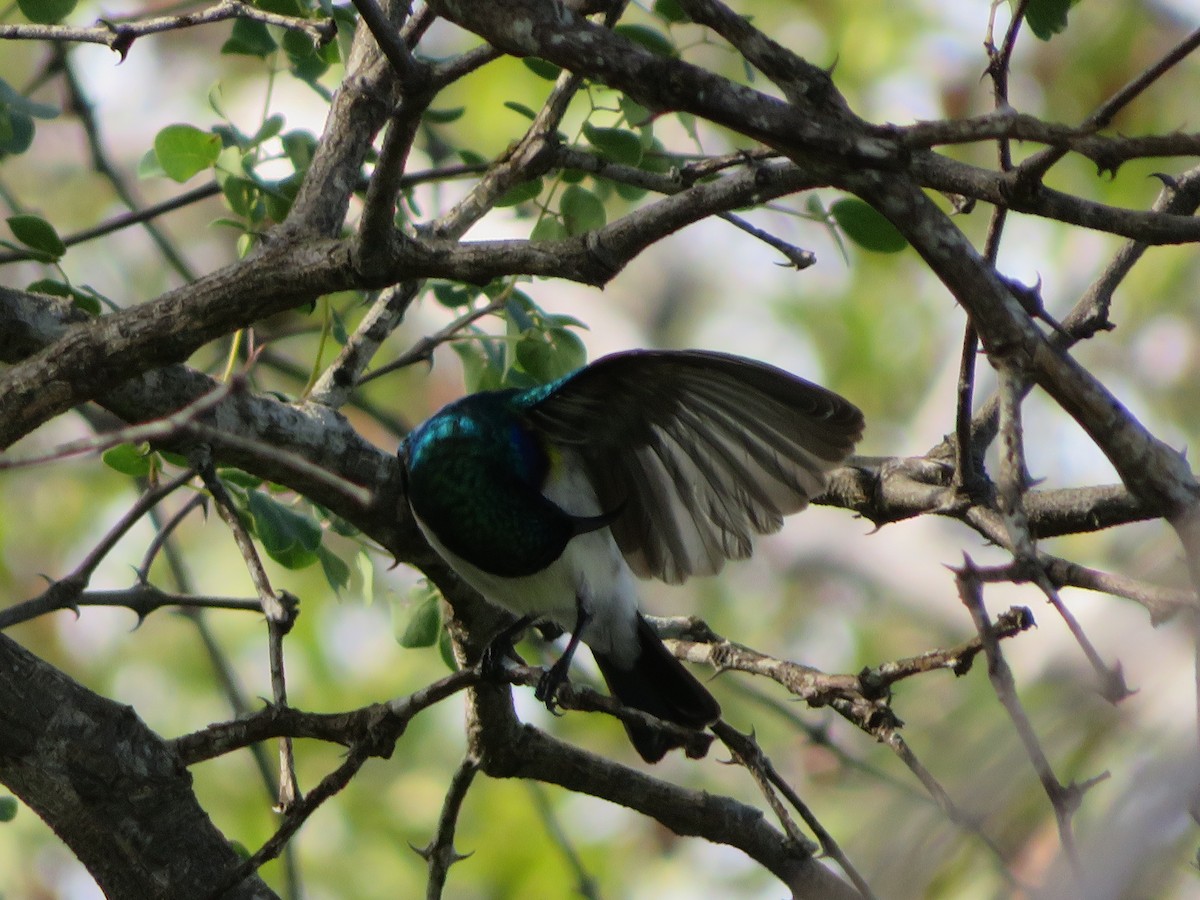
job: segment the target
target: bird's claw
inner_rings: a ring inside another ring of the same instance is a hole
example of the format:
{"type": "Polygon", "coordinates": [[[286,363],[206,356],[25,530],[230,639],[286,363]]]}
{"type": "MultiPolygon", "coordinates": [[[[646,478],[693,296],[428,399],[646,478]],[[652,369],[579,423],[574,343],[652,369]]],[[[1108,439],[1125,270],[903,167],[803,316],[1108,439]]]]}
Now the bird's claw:
{"type": "Polygon", "coordinates": [[[561,715],[558,711],[557,694],[560,687],[567,682],[567,666],[562,665],[564,659],[560,659],[542,673],[535,690],[535,699],[544,703],[548,711],[553,715],[557,716],[561,715]]]}
{"type": "Polygon", "coordinates": [[[517,653],[510,640],[499,637],[486,644],[480,659],[480,668],[481,674],[485,680],[494,681],[505,681],[505,659],[512,659],[520,665],[526,665],[525,660],[517,653]]]}

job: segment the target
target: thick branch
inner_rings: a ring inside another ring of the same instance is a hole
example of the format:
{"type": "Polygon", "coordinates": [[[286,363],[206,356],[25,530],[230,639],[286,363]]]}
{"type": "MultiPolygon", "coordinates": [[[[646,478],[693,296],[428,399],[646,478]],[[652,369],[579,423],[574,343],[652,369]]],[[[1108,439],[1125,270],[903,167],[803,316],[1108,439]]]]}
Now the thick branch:
{"type": "MultiPolygon", "coordinates": [[[[0,634],[0,780],[48,823],[94,876],[107,896],[171,900],[197,897],[240,860],[232,845],[219,833],[193,796],[190,776],[170,747],[144,725],[130,708],[94,694],[0,634]]],[[[268,898],[277,896],[254,875],[232,889],[228,897],[268,898]]]]}

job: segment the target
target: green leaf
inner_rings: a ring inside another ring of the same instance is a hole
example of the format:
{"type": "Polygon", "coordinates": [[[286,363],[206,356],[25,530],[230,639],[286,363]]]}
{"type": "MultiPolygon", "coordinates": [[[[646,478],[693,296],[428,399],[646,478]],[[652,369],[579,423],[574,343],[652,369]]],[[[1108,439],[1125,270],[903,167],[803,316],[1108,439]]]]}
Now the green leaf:
{"type": "Polygon", "coordinates": [[[178,453],[164,450],[159,453],[163,460],[168,463],[181,469],[186,469],[190,467],[191,463],[185,455],[178,453]]]}
{"type": "Polygon", "coordinates": [[[99,315],[103,304],[107,305],[111,310],[116,310],[116,305],[110,299],[89,285],[85,284],[78,288],[72,286],[70,295],[74,306],[92,315],[99,315]]]}
{"type": "Polygon", "coordinates": [[[443,661],[451,671],[457,671],[459,667],[453,652],[453,644],[448,630],[444,628],[439,631],[438,640],[438,645],[439,653],[443,661]]]}
{"type": "Polygon", "coordinates": [[[441,625],[441,618],[439,606],[440,594],[426,581],[414,590],[415,605],[410,604],[408,617],[403,630],[398,633],[397,639],[402,648],[416,648],[433,646],[437,640],[441,625]]]}
{"type": "Polygon", "coordinates": [[[101,303],[94,297],[83,294],[73,290],[71,295],[73,305],[90,315],[97,316],[101,314],[101,303]]]}
{"type": "Polygon", "coordinates": [[[485,390],[495,390],[502,386],[504,367],[501,355],[493,351],[492,344],[475,341],[469,342],[459,341],[451,345],[462,361],[465,383],[468,391],[472,393],[485,390]]]}
{"type": "Polygon", "coordinates": [[[76,0],[18,0],[17,4],[23,15],[32,22],[39,24],[54,24],[59,22],[72,12],[76,5],[76,0]]]}
{"type": "Polygon", "coordinates": [[[223,54],[245,55],[263,58],[274,52],[278,46],[265,23],[244,19],[236,19],[233,25],[231,34],[219,51],[223,54]]]}
{"type": "Polygon", "coordinates": [[[644,134],[652,129],[652,115],[648,109],[625,95],[621,95],[617,103],[627,124],[640,129],[644,134]]]}
{"type": "Polygon", "coordinates": [[[23,245],[54,261],[60,258],[66,253],[66,247],[54,228],[50,223],[38,216],[25,214],[9,217],[6,222],[14,235],[23,245]]]}
{"type": "Polygon", "coordinates": [[[341,346],[345,346],[349,339],[349,334],[344,320],[340,312],[336,309],[331,309],[331,334],[335,341],[341,346]]]}
{"type": "Polygon", "coordinates": [[[584,322],[573,316],[565,314],[549,314],[544,317],[546,325],[553,328],[571,327],[584,330],[589,330],[589,328],[584,322]]]}
{"type": "Polygon", "coordinates": [[[136,170],[138,178],[143,180],[158,177],[166,177],[166,173],[162,166],[154,149],[150,148],[142,157],[139,161],[136,170]]]}
{"type": "Polygon", "coordinates": [[[18,802],[16,798],[11,795],[0,796],[0,822],[11,822],[15,817],[18,810],[18,802]]]}
{"type": "MultiPolygon", "coordinates": [[[[27,148],[16,149],[14,139],[15,135],[15,131],[13,123],[13,112],[0,105],[0,152],[5,152],[20,153],[27,148]],[[9,150],[10,145],[13,145],[13,149],[9,150]]],[[[32,126],[31,119],[28,125],[32,126]]]]}
{"type": "Polygon", "coordinates": [[[74,306],[91,315],[99,315],[102,307],[102,302],[107,299],[93,289],[85,285],[82,289],[73,286],[66,282],[60,280],[47,278],[34,281],[26,286],[27,291],[65,298],[69,298],[74,306]]]}
{"type": "MultiPolygon", "coordinates": [[[[222,481],[253,491],[263,484],[263,479],[239,469],[230,467],[220,467],[217,471],[222,481]]],[[[182,464],[187,465],[186,459],[182,464]]]]}
{"type": "Polygon", "coordinates": [[[629,130],[618,128],[597,127],[586,123],[583,126],[583,133],[591,144],[606,158],[616,163],[632,166],[636,166],[641,160],[643,149],[640,136],[629,130]]]}
{"type": "Polygon", "coordinates": [[[40,279],[31,283],[26,286],[26,291],[34,293],[40,293],[58,297],[67,298],[71,296],[72,292],[71,286],[65,282],[55,279],[40,279]]]}
{"type": "Polygon", "coordinates": [[[685,23],[691,21],[690,16],[682,9],[677,0],[655,0],[652,8],[654,13],[668,22],[673,23],[685,23]]]}
{"type": "Polygon", "coordinates": [[[152,464],[150,446],[144,443],[136,445],[125,443],[109,449],[102,454],[102,461],[109,467],[120,473],[134,477],[144,477],[149,474],[152,464]]]}
{"type": "Polygon", "coordinates": [[[252,519],[255,532],[268,555],[277,562],[289,569],[305,568],[318,560],[317,549],[321,543],[322,532],[320,526],[312,517],[299,513],[260,491],[251,491],[247,496],[247,507],[252,519]]]}
{"type": "Polygon", "coordinates": [[[15,155],[25,152],[32,145],[35,129],[33,118],[55,118],[59,113],[55,107],[37,103],[23,96],[4,80],[0,78],[0,155],[15,155]]]}
{"type": "Polygon", "coordinates": [[[282,135],[281,140],[285,154],[291,162],[296,172],[300,173],[306,171],[311,163],[317,144],[316,137],[309,132],[300,130],[295,130],[282,135]]]}
{"type": "MultiPolygon", "coordinates": [[[[514,335],[521,334],[538,326],[533,316],[540,311],[534,301],[526,292],[515,288],[510,291],[504,311],[511,325],[509,333],[514,335]]],[[[494,282],[484,290],[490,295],[493,285],[497,286],[504,290],[508,290],[498,282],[494,282]]]]}
{"type": "Polygon", "coordinates": [[[613,29],[614,33],[642,46],[648,50],[658,55],[673,57],[678,55],[677,51],[670,39],[657,30],[648,26],[637,24],[620,24],[613,29]]]}
{"type": "Polygon", "coordinates": [[[258,186],[251,180],[234,176],[218,177],[222,192],[232,212],[240,216],[250,216],[260,198],[258,186]]]}
{"type": "Polygon", "coordinates": [[[894,253],[905,249],[908,245],[905,239],[890,221],[865,202],[856,198],[844,198],[832,204],[830,211],[834,219],[848,238],[865,249],[883,253],[894,253]]]}
{"type": "Polygon", "coordinates": [[[329,530],[344,537],[357,537],[361,532],[359,528],[347,520],[339,516],[320,504],[310,502],[320,520],[327,524],[329,530]]]}
{"type": "Polygon", "coordinates": [[[530,234],[530,240],[537,241],[559,240],[568,236],[565,228],[558,218],[547,214],[537,222],[530,234]]]}
{"type": "Polygon", "coordinates": [[[669,172],[676,165],[677,159],[668,153],[663,144],[657,138],[653,138],[645,148],[641,168],[647,171],[659,173],[669,172]]]}
{"type": "Polygon", "coordinates": [[[362,581],[362,594],[364,605],[369,606],[374,602],[374,579],[375,573],[373,561],[366,550],[362,549],[356,555],[354,560],[355,568],[358,572],[362,581]]]}
{"type": "Polygon", "coordinates": [[[342,559],[322,544],[317,550],[317,555],[327,582],[340,598],[343,589],[348,586],[350,579],[350,568],[342,559]]]}
{"type": "Polygon", "coordinates": [[[593,193],[579,185],[570,185],[562,193],[559,206],[565,228],[569,235],[576,235],[602,228],[606,222],[606,215],[603,204],[593,193]]]}
{"type": "Polygon", "coordinates": [[[434,283],[431,287],[432,293],[439,304],[451,309],[457,309],[470,303],[479,293],[478,289],[451,282],[440,281],[434,283]]]}
{"type": "Polygon", "coordinates": [[[1025,19],[1034,35],[1043,41],[1048,41],[1057,33],[1066,29],[1068,12],[1080,0],[1029,0],[1025,10],[1025,19]]]}
{"type": "Polygon", "coordinates": [[[530,181],[524,182],[511,188],[500,197],[494,204],[498,207],[514,206],[534,199],[542,192],[543,184],[541,177],[530,181]]]}
{"type": "Polygon", "coordinates": [[[461,106],[457,107],[444,109],[427,109],[423,115],[422,120],[427,123],[438,124],[443,124],[455,121],[460,118],[465,112],[465,107],[461,106]]]}
{"type": "Polygon", "coordinates": [[[503,105],[508,108],[527,118],[532,121],[536,118],[536,112],[529,107],[521,103],[514,101],[506,101],[503,105]]]}
{"type": "Polygon", "coordinates": [[[548,383],[579,369],[586,361],[586,349],[577,335],[565,328],[556,328],[543,333],[531,330],[518,341],[515,348],[515,355],[522,369],[540,383],[548,383]]]}
{"type": "Polygon", "coordinates": [[[256,146],[280,134],[285,123],[285,117],[279,114],[275,114],[268,117],[258,129],[249,142],[250,146],[256,146]]]}
{"type": "Polygon", "coordinates": [[[536,57],[523,57],[521,61],[532,72],[542,78],[552,81],[556,80],[561,71],[561,67],[546,60],[536,57]]]}
{"type": "Polygon", "coordinates": [[[211,132],[206,132],[187,124],[173,124],[159,131],[154,140],[154,152],[163,171],[170,178],[181,183],[215,164],[222,149],[221,137],[211,132]]]}
{"type": "Polygon", "coordinates": [[[281,15],[302,18],[306,17],[308,10],[303,0],[256,0],[254,6],[265,11],[281,15]]]}
{"type": "Polygon", "coordinates": [[[620,182],[614,182],[614,188],[617,194],[623,199],[630,201],[637,201],[644,197],[647,193],[646,189],[636,185],[620,182]]]}
{"type": "Polygon", "coordinates": [[[266,211],[270,218],[277,222],[281,222],[285,219],[295,198],[298,194],[303,178],[301,174],[295,174],[272,184],[271,189],[265,193],[263,197],[266,207],[266,211]]]}
{"type": "Polygon", "coordinates": [[[27,114],[19,110],[13,109],[6,110],[0,109],[0,154],[18,155],[25,152],[32,145],[35,129],[33,119],[27,114]]]}
{"type": "Polygon", "coordinates": [[[34,118],[47,119],[56,118],[60,112],[57,107],[33,101],[16,90],[4,80],[0,78],[0,106],[22,112],[34,118]]]}
{"type": "Polygon", "coordinates": [[[292,66],[292,73],[301,80],[312,84],[328,70],[330,64],[323,57],[308,35],[300,31],[289,30],[283,34],[282,46],[292,66]]]}

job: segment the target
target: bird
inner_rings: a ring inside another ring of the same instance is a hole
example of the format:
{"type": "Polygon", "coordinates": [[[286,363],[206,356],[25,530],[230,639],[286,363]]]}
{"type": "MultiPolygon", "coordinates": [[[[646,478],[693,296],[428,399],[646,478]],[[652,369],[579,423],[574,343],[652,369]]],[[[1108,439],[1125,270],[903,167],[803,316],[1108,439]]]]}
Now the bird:
{"type": "MultiPolygon", "coordinates": [[[[864,420],[859,408],[834,392],[763,362],[710,350],[633,350],[607,355],[552,382],[539,386],[475,392],[447,405],[411,431],[398,448],[408,503],[419,529],[437,554],[486,600],[518,617],[499,642],[538,623],[571,634],[566,649],[539,681],[535,695],[551,709],[579,642],[587,644],[612,695],[622,704],[689,730],[702,731],[719,719],[722,710],[713,696],[667,648],[638,608],[637,578],[674,583],[719,572],[727,560],[750,557],[755,537],[780,530],[784,516],[800,511],[825,489],[829,472],[844,463],[863,433],[864,420]]],[[[647,762],[657,762],[687,739],[666,729],[623,719],[634,750],[647,762]]]]}

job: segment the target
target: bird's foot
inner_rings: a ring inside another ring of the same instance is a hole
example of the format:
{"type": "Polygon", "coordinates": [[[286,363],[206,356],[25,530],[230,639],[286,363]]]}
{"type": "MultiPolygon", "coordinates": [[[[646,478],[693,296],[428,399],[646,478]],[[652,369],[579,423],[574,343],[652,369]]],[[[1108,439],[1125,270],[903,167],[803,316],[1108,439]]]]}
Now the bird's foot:
{"type": "Polygon", "coordinates": [[[535,698],[544,703],[551,714],[558,715],[556,695],[560,687],[568,681],[568,673],[574,655],[580,643],[584,629],[592,617],[581,598],[576,597],[577,618],[576,624],[566,648],[558,660],[548,669],[542,675],[535,690],[535,698]]]}
{"type": "Polygon", "coordinates": [[[481,673],[485,679],[493,681],[504,681],[505,660],[512,660],[523,667],[527,663],[517,652],[514,647],[515,638],[530,623],[526,617],[516,621],[495,635],[484,648],[480,661],[481,673]]]}
{"type": "Polygon", "coordinates": [[[535,689],[535,699],[544,703],[550,713],[557,716],[562,714],[558,713],[557,694],[560,687],[568,681],[568,672],[571,660],[565,655],[543,672],[535,689]]]}

